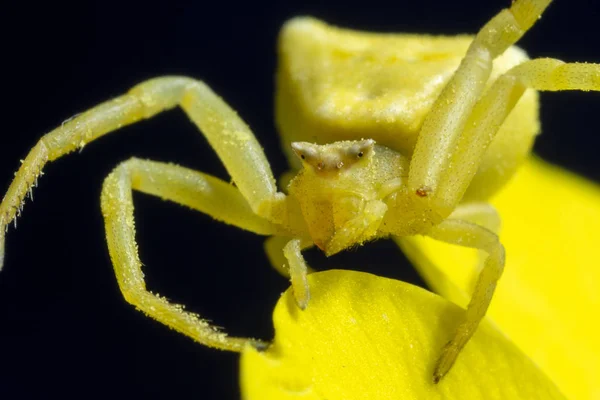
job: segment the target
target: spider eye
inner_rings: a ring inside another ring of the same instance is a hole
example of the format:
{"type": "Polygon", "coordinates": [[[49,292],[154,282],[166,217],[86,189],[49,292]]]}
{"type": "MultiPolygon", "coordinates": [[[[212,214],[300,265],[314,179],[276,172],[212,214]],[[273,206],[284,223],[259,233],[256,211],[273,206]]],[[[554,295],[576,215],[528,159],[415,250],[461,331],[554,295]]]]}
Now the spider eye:
{"type": "Polygon", "coordinates": [[[371,153],[375,142],[371,139],[366,140],[362,140],[357,142],[350,142],[351,146],[344,150],[344,156],[351,160],[357,160],[367,156],[371,153]]]}
{"type": "Polygon", "coordinates": [[[297,157],[304,161],[306,161],[309,163],[318,157],[318,152],[317,145],[312,144],[304,142],[295,142],[291,144],[292,148],[297,157]]]}

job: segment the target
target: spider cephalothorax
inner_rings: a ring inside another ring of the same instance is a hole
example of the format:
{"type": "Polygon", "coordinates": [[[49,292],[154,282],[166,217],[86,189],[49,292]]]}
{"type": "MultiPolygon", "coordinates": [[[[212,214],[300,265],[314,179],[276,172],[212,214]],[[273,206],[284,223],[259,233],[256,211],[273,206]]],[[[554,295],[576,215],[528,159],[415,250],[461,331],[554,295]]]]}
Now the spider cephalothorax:
{"type": "Polygon", "coordinates": [[[342,141],[324,145],[320,145],[303,142],[292,143],[293,150],[302,161],[304,167],[290,183],[289,194],[298,201],[308,228],[312,241],[329,256],[350,246],[363,243],[374,238],[387,209],[385,203],[381,201],[380,190],[385,183],[393,179],[401,168],[399,154],[376,144],[372,139],[356,141],[342,141]]]}

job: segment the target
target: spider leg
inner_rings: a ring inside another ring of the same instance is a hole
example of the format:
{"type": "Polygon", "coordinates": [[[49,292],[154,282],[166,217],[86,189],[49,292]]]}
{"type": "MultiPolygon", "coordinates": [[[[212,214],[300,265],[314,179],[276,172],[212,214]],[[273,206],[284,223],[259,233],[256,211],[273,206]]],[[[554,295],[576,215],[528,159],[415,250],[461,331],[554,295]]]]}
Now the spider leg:
{"type": "Polygon", "coordinates": [[[427,233],[428,236],[441,241],[462,246],[484,250],[488,255],[479,276],[470,302],[467,308],[464,321],[460,323],[453,337],[443,349],[434,370],[434,382],[437,383],[451,368],[461,350],[472,336],[486,313],[498,281],[503,271],[505,260],[505,251],[496,234],[485,228],[468,221],[452,219],[447,219],[427,233]]]}
{"type": "MultiPolygon", "coordinates": [[[[447,218],[450,219],[461,220],[476,224],[485,228],[499,236],[501,225],[501,220],[500,216],[494,207],[488,203],[463,203],[455,209],[453,213],[447,218]]],[[[482,271],[485,261],[488,255],[485,251],[480,250],[478,256],[478,262],[476,267],[476,271],[482,271]]],[[[473,287],[476,283],[474,275],[471,287],[473,287]]]]}
{"type": "Polygon", "coordinates": [[[483,91],[491,73],[493,60],[518,40],[533,24],[549,4],[551,0],[515,0],[509,9],[504,9],[494,17],[480,30],[471,44],[462,62],[435,102],[423,123],[410,164],[408,180],[410,191],[420,197],[429,197],[428,205],[423,208],[432,210],[431,218],[437,224],[453,211],[452,205],[439,201],[433,202],[429,194],[439,192],[438,185],[448,169],[447,158],[457,151],[456,143],[463,133],[472,109],[483,91]]]}
{"type": "MultiPolygon", "coordinates": [[[[310,299],[310,293],[307,276],[314,271],[306,263],[301,251],[316,245],[310,238],[293,238],[282,236],[274,236],[265,241],[265,249],[272,266],[282,275],[290,278],[297,305],[302,309],[306,308],[310,299]]],[[[374,201],[365,206],[365,214],[349,220],[345,226],[338,230],[332,240],[331,249],[336,252],[345,247],[347,243],[359,235],[369,232],[375,235],[378,227],[387,208],[383,202],[374,201]]]]}
{"type": "Polygon", "coordinates": [[[284,246],[283,251],[284,255],[288,262],[289,268],[289,273],[293,290],[297,305],[304,310],[307,306],[310,299],[310,292],[307,277],[309,269],[301,253],[304,248],[310,247],[309,243],[300,239],[292,239],[284,246]]]}
{"type": "Polygon", "coordinates": [[[462,204],[454,210],[454,212],[448,217],[449,219],[462,220],[479,225],[498,235],[501,227],[501,219],[496,209],[490,203],[468,203],[466,204],[462,204]]]}
{"type": "Polygon", "coordinates": [[[478,166],[499,128],[527,88],[542,91],[574,90],[591,91],[600,91],[600,64],[566,63],[555,59],[543,58],[528,61],[514,67],[496,80],[474,107],[462,134],[455,142],[455,150],[448,158],[448,167],[439,177],[436,191],[432,194],[433,202],[453,207],[459,202],[476,172],[478,166]]]}
{"type": "Polygon", "coordinates": [[[265,343],[250,338],[230,337],[196,315],[184,310],[182,306],[170,303],[165,298],[147,291],[135,236],[132,191],[135,190],[154,195],[193,208],[209,215],[216,219],[259,234],[273,234],[276,228],[271,223],[255,214],[237,188],[212,176],[171,164],[135,159],[131,159],[122,163],[109,174],[102,187],[101,205],[105,223],[108,248],[120,289],[126,301],[153,318],[205,345],[223,350],[241,351],[247,343],[264,348],[265,343]]]}
{"type": "Polygon", "coordinates": [[[61,126],[43,136],[24,159],[0,205],[0,269],[4,254],[4,230],[20,212],[25,198],[35,184],[45,164],[73,151],[110,132],[179,105],[200,129],[215,150],[242,194],[254,212],[272,221],[284,222],[286,216],[284,195],[277,192],[274,178],[268,162],[260,145],[248,127],[227,104],[204,83],[185,77],[158,77],[144,82],[132,88],[128,93],[103,103],[67,121],[61,126]]]}
{"type": "MultiPolygon", "coordinates": [[[[267,239],[264,244],[265,251],[272,267],[279,273],[286,278],[290,278],[290,272],[288,263],[284,253],[284,248],[292,238],[284,236],[273,235],[267,239]]],[[[307,240],[300,243],[305,246],[300,249],[305,250],[315,245],[312,241],[307,240]]],[[[307,265],[307,274],[315,272],[307,265]]]]}

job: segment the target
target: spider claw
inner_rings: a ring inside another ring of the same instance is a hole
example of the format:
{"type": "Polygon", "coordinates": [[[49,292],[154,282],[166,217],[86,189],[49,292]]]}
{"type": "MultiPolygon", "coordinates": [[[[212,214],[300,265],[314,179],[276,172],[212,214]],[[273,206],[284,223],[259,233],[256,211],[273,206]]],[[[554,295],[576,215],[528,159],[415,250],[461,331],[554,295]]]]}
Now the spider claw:
{"type": "Polygon", "coordinates": [[[250,344],[257,350],[260,352],[266,351],[270,346],[272,344],[270,343],[258,340],[251,340],[250,344]]]}
{"type": "Polygon", "coordinates": [[[441,354],[435,366],[433,376],[433,383],[438,384],[442,378],[446,375],[454,364],[459,353],[462,347],[453,340],[451,340],[442,348],[441,354]]]}

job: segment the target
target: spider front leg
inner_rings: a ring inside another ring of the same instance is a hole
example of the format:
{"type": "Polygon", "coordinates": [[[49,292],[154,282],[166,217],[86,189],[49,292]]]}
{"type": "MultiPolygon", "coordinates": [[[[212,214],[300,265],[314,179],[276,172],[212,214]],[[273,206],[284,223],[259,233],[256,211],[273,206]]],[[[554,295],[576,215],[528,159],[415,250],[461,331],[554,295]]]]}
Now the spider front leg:
{"type": "Polygon", "coordinates": [[[559,60],[544,58],[525,62],[513,68],[497,79],[494,83],[475,105],[464,129],[455,141],[453,151],[444,157],[448,163],[447,168],[439,175],[430,201],[437,206],[451,209],[459,202],[474,176],[486,150],[494,138],[499,128],[527,88],[542,91],[576,90],[589,91],[600,91],[600,64],[582,63],[565,63],[559,60]]]}
{"type": "Polygon", "coordinates": [[[522,63],[500,77],[485,94],[481,96],[490,74],[493,59],[518,40],[531,26],[549,4],[550,0],[516,0],[510,8],[502,11],[483,27],[475,38],[461,64],[432,107],[422,126],[410,164],[408,182],[409,189],[422,199],[423,210],[431,210],[431,218],[437,223],[449,215],[460,201],[475,175],[487,149],[494,138],[499,128],[527,88],[539,90],[600,90],[600,64],[567,63],[551,59],[538,59],[522,63]]]}
{"type": "Polygon", "coordinates": [[[284,195],[277,192],[274,178],[268,162],[260,145],[248,127],[227,104],[204,83],[185,77],[161,77],[144,82],[134,87],[126,94],[101,104],[75,117],[42,137],[23,161],[0,205],[0,269],[3,265],[5,229],[21,211],[25,198],[35,184],[45,164],[73,151],[106,134],[179,105],[200,129],[223,162],[231,177],[254,212],[274,222],[285,222],[286,215],[284,195]]]}
{"type": "Polygon", "coordinates": [[[505,251],[496,234],[485,228],[465,220],[447,219],[428,232],[427,236],[445,242],[486,251],[488,256],[480,273],[464,319],[458,327],[453,337],[444,348],[434,370],[433,380],[436,384],[448,372],[454,363],[459,353],[474,333],[487,310],[496,287],[497,282],[503,271],[505,260],[505,251]]]}
{"type": "Polygon", "coordinates": [[[459,192],[458,198],[449,199],[448,194],[437,187],[453,173],[464,174],[460,168],[454,168],[449,158],[455,155],[458,159],[466,149],[457,147],[458,141],[469,126],[468,118],[484,90],[492,70],[492,61],[522,37],[525,32],[532,26],[552,0],[515,0],[509,9],[504,9],[489,21],[476,35],[459,67],[436,100],[424,121],[412,156],[409,171],[408,188],[419,197],[427,197],[423,210],[431,210],[429,217],[434,223],[438,223],[452,212],[468,186],[469,180],[464,187],[454,188],[452,193],[459,192]]]}
{"type": "Polygon", "coordinates": [[[302,254],[302,251],[311,248],[315,244],[309,239],[292,238],[284,236],[271,236],[265,243],[265,250],[273,268],[285,277],[290,279],[296,303],[300,309],[305,310],[310,299],[310,289],[308,284],[307,275],[314,272],[307,264],[302,254]]]}
{"type": "Polygon", "coordinates": [[[501,224],[500,216],[495,208],[490,203],[466,203],[459,205],[449,217],[449,219],[465,221],[479,225],[498,235],[500,230],[501,224]]]}
{"type": "Polygon", "coordinates": [[[310,299],[310,292],[307,277],[310,269],[301,253],[302,250],[311,246],[311,245],[308,241],[299,239],[293,239],[284,246],[283,251],[284,255],[288,262],[289,268],[289,272],[295,299],[297,304],[300,309],[305,310],[310,299]]]}
{"type": "Polygon", "coordinates": [[[224,350],[241,351],[247,343],[260,347],[266,347],[266,343],[248,338],[230,337],[194,314],[184,311],[182,306],[173,304],[156,294],[149,292],[146,288],[135,238],[132,191],[135,190],[150,194],[185,205],[209,215],[216,219],[262,235],[273,234],[277,229],[271,223],[255,214],[239,191],[231,185],[211,176],[174,165],[144,160],[132,159],[119,165],[105,180],[101,197],[101,205],[106,227],[106,234],[109,251],[121,292],[127,301],[151,317],[205,345],[224,350]]]}

